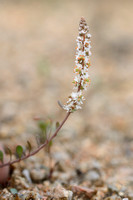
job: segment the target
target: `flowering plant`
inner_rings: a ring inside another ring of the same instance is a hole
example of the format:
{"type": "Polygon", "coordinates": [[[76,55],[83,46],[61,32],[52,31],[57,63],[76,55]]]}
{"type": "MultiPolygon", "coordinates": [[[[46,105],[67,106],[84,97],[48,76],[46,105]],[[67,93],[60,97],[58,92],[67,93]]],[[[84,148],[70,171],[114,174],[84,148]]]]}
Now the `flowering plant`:
{"type": "Polygon", "coordinates": [[[90,63],[89,58],[91,54],[90,50],[91,46],[90,43],[90,39],[91,35],[88,33],[89,29],[86,22],[84,18],[82,17],[80,21],[79,28],[79,35],[77,39],[76,62],[75,60],[76,65],[74,68],[75,77],[73,81],[74,86],[74,90],[69,97],[68,101],[67,101],[66,105],[63,105],[62,108],[67,111],[67,113],[63,121],[59,124],[58,125],[56,130],[52,136],[49,136],[47,133],[44,143],[39,146],[33,151],[32,150],[31,145],[29,141],[27,143],[27,153],[23,151],[23,147],[19,144],[16,148],[16,152],[17,156],[16,160],[12,160],[12,153],[10,149],[8,147],[8,151],[10,155],[10,160],[6,162],[4,158],[4,153],[2,148],[0,151],[0,168],[6,168],[4,167],[9,166],[12,164],[19,162],[28,158],[34,155],[47,145],[55,138],[57,134],[64,124],[72,112],[77,111],[75,110],[81,109],[81,105],[83,104],[83,100],[85,100],[84,96],[83,95],[83,90],[87,90],[87,85],[90,80],[88,73],[88,70],[90,66],[90,63]]]}
{"type": "Polygon", "coordinates": [[[89,40],[91,36],[88,32],[89,32],[89,29],[86,22],[84,18],[82,16],[79,26],[79,35],[77,38],[77,45],[76,58],[76,62],[75,60],[76,65],[74,68],[74,72],[76,75],[73,81],[74,87],[77,91],[76,92],[72,92],[66,105],[63,106],[64,109],[68,111],[66,112],[73,112],[79,109],[81,109],[81,105],[83,104],[83,100],[85,100],[84,95],[83,97],[82,91],[87,89],[87,85],[90,81],[88,71],[89,66],[90,68],[90,62],[89,58],[91,54],[90,47],[91,49],[90,41],[89,40]]]}

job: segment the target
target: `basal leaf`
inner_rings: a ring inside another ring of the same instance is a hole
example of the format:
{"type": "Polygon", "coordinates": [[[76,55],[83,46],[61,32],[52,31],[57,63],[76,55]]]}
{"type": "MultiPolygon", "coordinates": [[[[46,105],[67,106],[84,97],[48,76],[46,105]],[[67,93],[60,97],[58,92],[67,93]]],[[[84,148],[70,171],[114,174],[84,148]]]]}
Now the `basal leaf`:
{"type": "Polygon", "coordinates": [[[31,152],[32,148],[31,144],[28,140],[27,142],[27,147],[29,151],[29,154],[31,152]]]}
{"type": "Polygon", "coordinates": [[[12,153],[11,149],[7,147],[6,150],[8,155],[9,153],[10,156],[10,161],[12,158],[12,153]]]}
{"type": "Polygon", "coordinates": [[[4,156],[2,151],[0,149],[0,160],[3,164],[3,158],[4,156]]]}
{"type": "Polygon", "coordinates": [[[19,144],[16,148],[16,152],[19,158],[21,158],[23,154],[23,147],[20,145],[19,144]]]}
{"type": "Polygon", "coordinates": [[[46,133],[47,124],[43,121],[40,121],[39,120],[38,125],[41,130],[41,131],[46,133]]]}
{"type": "Polygon", "coordinates": [[[49,147],[51,147],[53,143],[52,139],[49,143],[49,147]]]}
{"type": "Polygon", "coordinates": [[[56,122],[56,129],[60,126],[59,122],[56,122]]]}

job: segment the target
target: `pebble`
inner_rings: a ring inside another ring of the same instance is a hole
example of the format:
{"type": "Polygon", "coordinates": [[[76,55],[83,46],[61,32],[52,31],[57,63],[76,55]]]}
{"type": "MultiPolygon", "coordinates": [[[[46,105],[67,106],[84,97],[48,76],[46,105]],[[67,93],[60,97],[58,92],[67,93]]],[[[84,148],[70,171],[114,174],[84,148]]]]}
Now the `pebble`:
{"type": "Polygon", "coordinates": [[[6,122],[12,120],[15,116],[17,112],[18,107],[16,103],[14,102],[12,102],[8,101],[4,103],[2,109],[2,117],[4,122],[6,122]]]}
{"type": "Polygon", "coordinates": [[[36,169],[31,169],[30,174],[32,181],[36,183],[40,182],[44,180],[46,176],[46,170],[43,168],[39,169],[41,168],[34,168],[36,169]]]}
{"type": "Polygon", "coordinates": [[[32,191],[27,190],[23,190],[14,195],[11,193],[6,189],[5,188],[2,192],[1,194],[0,192],[0,200],[31,200],[29,199],[36,200],[44,200],[45,198],[46,197],[42,197],[39,193],[32,191]]]}
{"type": "Polygon", "coordinates": [[[47,195],[54,200],[58,200],[56,199],[61,200],[63,200],[61,199],[66,200],[72,200],[73,194],[73,192],[69,190],[67,190],[64,188],[60,186],[56,186],[58,187],[53,188],[53,190],[49,192],[47,192],[47,195]]]}
{"type": "Polygon", "coordinates": [[[22,171],[23,176],[26,178],[29,183],[32,183],[32,180],[31,179],[29,170],[25,169],[22,171]]]}
{"type": "Polygon", "coordinates": [[[31,200],[29,199],[36,200],[43,200],[44,198],[40,196],[37,192],[31,191],[25,191],[27,190],[20,192],[19,195],[20,199],[23,200],[31,200]]]}
{"type": "Polygon", "coordinates": [[[13,172],[11,180],[13,186],[17,188],[16,189],[20,190],[23,189],[28,189],[29,188],[29,184],[27,182],[23,176],[22,178],[21,172],[17,169],[16,168],[13,172]]]}
{"type": "Polygon", "coordinates": [[[94,195],[96,194],[96,190],[94,189],[89,188],[80,186],[72,185],[70,187],[74,194],[78,196],[82,196],[82,195],[88,198],[90,198],[94,195]]]}
{"type": "Polygon", "coordinates": [[[57,162],[60,161],[64,161],[65,159],[65,161],[70,159],[68,154],[65,152],[55,152],[54,154],[53,152],[53,157],[57,162]]]}
{"type": "Polygon", "coordinates": [[[0,194],[0,200],[13,200],[13,196],[7,189],[3,189],[3,190],[0,194]]]}
{"type": "Polygon", "coordinates": [[[121,197],[120,197],[117,195],[113,195],[109,197],[104,198],[106,199],[104,200],[122,200],[121,197]]]}
{"type": "Polygon", "coordinates": [[[93,182],[97,181],[101,178],[98,172],[94,170],[92,170],[88,172],[86,176],[86,180],[87,178],[88,180],[93,182]]]}
{"type": "Polygon", "coordinates": [[[118,193],[119,192],[119,188],[114,185],[108,185],[108,191],[110,192],[114,192],[118,193]]]}

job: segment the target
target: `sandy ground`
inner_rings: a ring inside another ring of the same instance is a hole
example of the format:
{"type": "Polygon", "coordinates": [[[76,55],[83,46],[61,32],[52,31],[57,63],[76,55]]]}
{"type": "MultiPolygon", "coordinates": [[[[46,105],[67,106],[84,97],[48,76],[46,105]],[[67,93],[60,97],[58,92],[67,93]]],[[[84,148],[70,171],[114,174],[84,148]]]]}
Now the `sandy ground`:
{"type": "MultiPolygon", "coordinates": [[[[81,15],[85,17],[90,29],[92,36],[92,53],[91,62],[92,66],[90,69],[91,85],[85,95],[86,100],[81,111],[72,114],[64,127],[60,136],[56,139],[52,150],[54,159],[64,160],[64,156],[68,160],[70,168],[78,166],[79,169],[88,170],[95,163],[100,167],[100,173],[105,185],[110,184],[125,186],[130,193],[132,193],[133,187],[133,104],[133,61],[132,57],[133,51],[133,28],[132,24],[133,12],[133,0],[114,0],[110,1],[102,0],[85,0],[81,1],[77,0],[70,1],[52,0],[47,1],[43,0],[29,1],[15,1],[0,1],[0,92],[1,96],[0,101],[0,141],[13,149],[18,143],[24,145],[27,139],[32,140],[36,131],[36,123],[33,119],[36,115],[45,119],[49,117],[56,121],[61,121],[65,115],[65,111],[60,108],[57,103],[58,100],[65,103],[72,89],[73,70],[75,57],[76,38],[78,33],[78,26],[81,15]]],[[[34,158],[38,159],[43,157],[44,153],[43,151],[34,158]]],[[[43,164],[47,165],[47,161],[44,159],[43,164]]]]}

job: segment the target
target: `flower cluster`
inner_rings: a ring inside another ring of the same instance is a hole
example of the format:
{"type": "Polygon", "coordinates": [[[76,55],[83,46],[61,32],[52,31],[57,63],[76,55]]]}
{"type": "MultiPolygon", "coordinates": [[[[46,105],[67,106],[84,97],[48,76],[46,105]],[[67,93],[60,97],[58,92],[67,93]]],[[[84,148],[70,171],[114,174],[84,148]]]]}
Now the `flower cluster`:
{"type": "Polygon", "coordinates": [[[73,81],[74,87],[77,91],[76,92],[72,92],[66,105],[63,106],[64,109],[68,111],[66,112],[73,112],[79,109],[81,109],[81,105],[83,104],[83,100],[85,100],[82,94],[82,91],[87,89],[88,82],[90,82],[88,71],[89,66],[90,68],[90,63],[89,58],[91,54],[90,48],[91,50],[90,39],[91,35],[87,32],[89,32],[89,29],[84,18],[82,16],[79,26],[79,37],[78,35],[76,42],[77,40],[76,62],[75,60],[76,65],[74,68],[74,72],[76,75],[73,81]]]}

